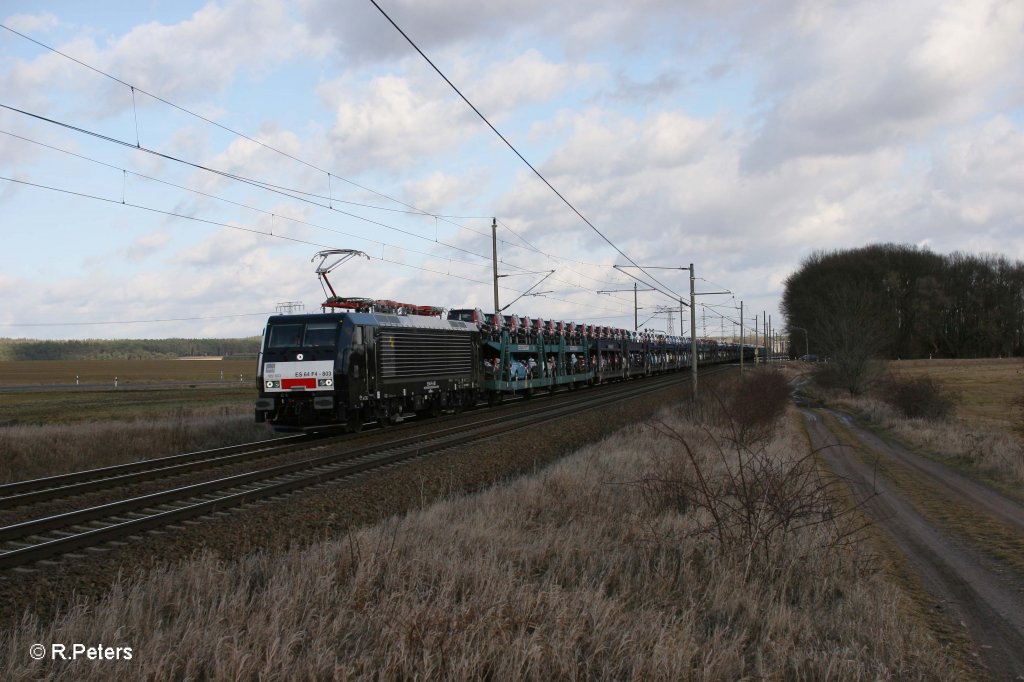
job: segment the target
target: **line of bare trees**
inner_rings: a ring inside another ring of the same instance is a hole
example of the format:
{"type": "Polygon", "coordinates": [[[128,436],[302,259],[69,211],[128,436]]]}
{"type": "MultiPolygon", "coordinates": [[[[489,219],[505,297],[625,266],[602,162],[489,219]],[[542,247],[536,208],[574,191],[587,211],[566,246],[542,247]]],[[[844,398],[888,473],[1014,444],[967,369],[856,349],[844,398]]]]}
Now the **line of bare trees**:
{"type": "Polygon", "coordinates": [[[192,339],[177,338],[165,339],[67,340],[41,340],[0,338],[0,361],[13,360],[111,360],[134,359],[167,359],[188,356],[215,356],[254,355],[259,351],[260,336],[245,338],[192,339]]]}
{"type": "Polygon", "coordinates": [[[815,252],[786,280],[782,308],[795,340],[806,334],[811,353],[829,357],[838,371],[856,375],[873,358],[951,357],[949,358],[1024,356],[1024,263],[995,255],[939,254],[907,245],[881,244],[857,249],[815,252]]]}

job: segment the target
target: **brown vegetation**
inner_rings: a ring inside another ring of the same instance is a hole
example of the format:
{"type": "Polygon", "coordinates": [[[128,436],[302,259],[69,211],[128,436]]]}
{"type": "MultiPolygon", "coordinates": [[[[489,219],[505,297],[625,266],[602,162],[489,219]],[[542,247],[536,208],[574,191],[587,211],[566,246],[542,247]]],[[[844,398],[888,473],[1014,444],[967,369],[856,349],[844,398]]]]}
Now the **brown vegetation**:
{"type": "Polygon", "coordinates": [[[256,360],[225,360],[167,359],[163,360],[36,360],[0,362],[0,386],[42,386],[56,384],[74,386],[77,378],[81,385],[96,384],[113,387],[115,376],[120,386],[168,381],[184,382],[216,381],[239,382],[240,377],[251,386],[255,379],[256,360]]]}
{"type": "Polygon", "coordinates": [[[939,396],[941,402],[950,401],[949,396],[956,396],[951,416],[944,421],[924,418],[908,398],[908,406],[914,417],[894,405],[891,385],[882,384],[868,396],[853,397],[818,387],[815,396],[832,404],[855,412],[889,431],[902,441],[916,446],[958,468],[985,477],[1011,491],[1024,495],[1024,441],[1020,432],[1014,433],[1014,398],[1019,394],[1023,363],[1016,359],[986,359],[982,360],[928,360],[891,362],[888,366],[902,381],[939,396]]]}
{"type": "Polygon", "coordinates": [[[890,374],[878,382],[876,392],[880,398],[894,407],[905,417],[913,419],[923,419],[931,421],[942,421],[951,418],[957,398],[951,390],[945,388],[929,376],[906,377],[895,374],[890,374]]]}
{"type": "Polygon", "coordinates": [[[273,437],[266,426],[255,424],[248,409],[222,407],[209,409],[197,408],[187,410],[179,408],[161,417],[135,421],[111,420],[92,423],[2,426],[0,430],[0,483],[43,477],[186,452],[260,440],[273,437]]]}
{"type": "Polygon", "coordinates": [[[51,623],[29,617],[0,644],[0,675],[8,679],[56,673],[81,679],[252,679],[411,678],[612,679],[933,679],[954,677],[959,671],[939,644],[907,612],[901,594],[875,569],[872,556],[834,509],[793,420],[772,418],[756,444],[737,438],[738,429],[720,420],[731,401],[722,393],[692,411],[666,410],[647,426],[634,426],[537,473],[468,497],[459,497],[310,547],[283,552],[259,552],[232,561],[209,556],[123,580],[98,607],[84,602],[51,623]],[[101,664],[32,662],[25,653],[33,642],[80,642],[133,646],[133,661],[101,664]]]}

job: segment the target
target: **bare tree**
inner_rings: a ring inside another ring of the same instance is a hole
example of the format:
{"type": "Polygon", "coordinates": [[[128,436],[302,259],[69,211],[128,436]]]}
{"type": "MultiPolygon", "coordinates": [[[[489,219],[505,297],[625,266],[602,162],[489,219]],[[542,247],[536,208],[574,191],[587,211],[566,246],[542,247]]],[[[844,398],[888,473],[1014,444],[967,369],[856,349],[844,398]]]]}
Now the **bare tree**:
{"type": "Polygon", "coordinates": [[[816,346],[828,358],[828,364],[822,371],[834,383],[854,394],[859,394],[874,375],[875,360],[880,358],[888,344],[887,330],[875,291],[859,282],[838,282],[834,280],[821,289],[810,307],[811,321],[808,325],[809,334],[815,339],[816,346]]]}

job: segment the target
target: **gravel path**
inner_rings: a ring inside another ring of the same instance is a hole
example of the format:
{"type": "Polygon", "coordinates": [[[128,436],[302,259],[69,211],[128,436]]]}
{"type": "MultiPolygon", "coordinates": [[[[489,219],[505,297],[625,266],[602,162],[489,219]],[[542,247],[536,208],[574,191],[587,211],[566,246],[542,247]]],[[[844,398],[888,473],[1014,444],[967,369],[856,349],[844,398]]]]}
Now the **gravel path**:
{"type": "Polygon", "coordinates": [[[976,653],[994,679],[1024,679],[1024,579],[1019,570],[985,551],[979,538],[964,537],[920,510],[883,472],[894,465],[905,467],[929,483],[937,483],[947,504],[963,504],[985,515],[1006,533],[1024,538],[1024,505],[903,448],[862,428],[849,415],[803,409],[812,445],[820,449],[827,464],[848,483],[854,495],[874,521],[895,543],[933,601],[934,610],[945,613],[955,628],[958,624],[975,643],[976,653]],[[822,416],[827,413],[838,419],[857,443],[857,449],[842,443],[831,422],[822,416]]]}

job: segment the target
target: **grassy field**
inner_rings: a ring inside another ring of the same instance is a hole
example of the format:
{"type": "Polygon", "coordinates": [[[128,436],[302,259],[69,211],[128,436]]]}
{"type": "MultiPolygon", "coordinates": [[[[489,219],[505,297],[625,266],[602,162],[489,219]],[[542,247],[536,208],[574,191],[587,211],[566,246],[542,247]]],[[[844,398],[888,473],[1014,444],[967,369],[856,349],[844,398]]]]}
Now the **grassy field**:
{"type": "Polygon", "coordinates": [[[844,391],[805,387],[827,404],[855,412],[924,454],[938,459],[964,473],[992,484],[1013,496],[1024,499],[1024,417],[1021,406],[1013,404],[1024,392],[1024,359],[921,360],[889,362],[887,369],[898,377],[914,378],[927,376],[955,396],[955,413],[950,420],[907,419],[887,400],[888,396],[877,387],[860,396],[851,397],[844,391]]]}
{"type": "Polygon", "coordinates": [[[44,361],[0,362],[0,483],[9,482],[196,450],[271,438],[270,428],[253,422],[253,402],[256,396],[254,361],[186,360],[137,361],[44,361]],[[113,387],[113,376],[118,376],[118,389],[113,387]],[[76,373],[82,385],[73,386],[76,373]]]}
{"type": "Polygon", "coordinates": [[[81,385],[100,385],[112,387],[116,376],[119,386],[168,382],[199,382],[222,381],[255,381],[256,360],[206,360],[184,359],[171,360],[8,361],[0,362],[0,387],[21,386],[75,385],[77,379],[81,385]]]}
{"type": "Polygon", "coordinates": [[[130,421],[147,420],[198,411],[205,412],[229,409],[251,411],[256,394],[255,382],[249,381],[239,385],[155,388],[124,388],[104,390],[73,389],[7,393],[0,391],[0,426],[24,425],[63,424],[117,420],[130,421]]]}
{"type": "Polygon", "coordinates": [[[889,363],[890,370],[900,375],[909,377],[928,376],[945,387],[954,391],[960,397],[956,409],[957,416],[963,419],[1010,427],[1015,425],[1015,417],[1011,407],[1012,400],[1024,394],[1024,359],[1018,358],[1007,359],[925,360],[897,361],[889,363]]]}
{"type": "Polygon", "coordinates": [[[712,403],[706,412],[668,409],[648,424],[638,424],[534,474],[467,497],[458,497],[310,546],[224,559],[209,555],[123,579],[99,605],[84,601],[51,623],[26,618],[19,627],[0,635],[0,672],[6,680],[60,675],[82,679],[404,679],[641,679],[674,680],[769,679],[862,680],[893,679],[963,679],[965,673],[880,570],[869,547],[832,504],[828,479],[821,478],[796,418],[782,418],[778,430],[750,448],[735,445],[736,427],[719,423],[712,403]],[[130,644],[139,655],[120,666],[80,666],[32,661],[25,653],[34,641],[130,644]],[[737,472],[749,472],[751,488],[738,485],[737,472]]]}
{"type": "Polygon", "coordinates": [[[240,413],[249,409],[256,394],[255,362],[251,360],[98,360],[94,361],[32,361],[0,362],[0,426],[35,424],[74,423],[88,421],[160,419],[195,412],[205,413],[231,411],[240,413]]]}

